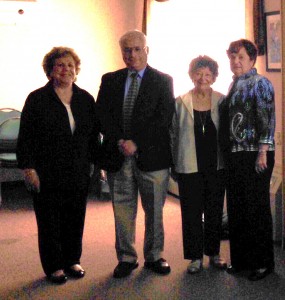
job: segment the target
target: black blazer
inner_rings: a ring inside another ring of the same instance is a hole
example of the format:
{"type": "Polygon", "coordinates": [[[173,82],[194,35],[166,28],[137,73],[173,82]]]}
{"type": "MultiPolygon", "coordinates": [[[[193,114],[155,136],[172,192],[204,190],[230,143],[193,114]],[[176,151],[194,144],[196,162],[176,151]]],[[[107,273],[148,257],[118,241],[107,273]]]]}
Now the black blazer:
{"type": "Polygon", "coordinates": [[[89,182],[90,167],[90,163],[97,161],[99,135],[99,123],[97,117],[94,98],[87,92],[74,84],[71,104],[71,108],[76,126],[74,133],[72,134],[66,109],[54,91],[50,81],[46,86],[32,92],[27,98],[22,112],[17,149],[17,158],[19,167],[23,169],[28,168],[35,168],[40,178],[41,190],[48,189],[55,189],[68,190],[86,188],[89,182]]]}
{"type": "MultiPolygon", "coordinates": [[[[132,133],[131,138],[136,144],[138,148],[137,155],[137,164],[140,170],[145,171],[154,171],[169,168],[172,161],[171,156],[169,130],[174,110],[173,80],[170,76],[148,66],[147,66],[143,76],[133,112],[132,121],[132,133]]],[[[123,108],[125,85],[127,77],[128,69],[126,68],[103,75],[96,103],[98,110],[101,123],[101,131],[103,135],[103,148],[102,155],[100,160],[101,168],[111,172],[118,171],[121,167],[125,157],[118,151],[117,141],[124,138],[123,129],[123,108]]]]}

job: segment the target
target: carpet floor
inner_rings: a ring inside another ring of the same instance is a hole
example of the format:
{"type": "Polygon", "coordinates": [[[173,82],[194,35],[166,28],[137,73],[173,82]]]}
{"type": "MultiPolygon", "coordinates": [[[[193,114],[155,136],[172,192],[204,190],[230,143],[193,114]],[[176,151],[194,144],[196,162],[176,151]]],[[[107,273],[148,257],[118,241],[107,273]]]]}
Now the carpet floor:
{"type": "MultiPolygon", "coordinates": [[[[31,203],[31,199],[21,183],[3,184],[2,190],[3,202],[0,213],[0,300],[16,299],[59,300],[90,300],[94,299],[99,300],[125,299],[132,300],[191,300],[199,299],[216,300],[231,299],[274,300],[285,299],[285,251],[279,246],[275,245],[276,265],[275,272],[259,282],[249,282],[245,275],[233,276],[228,274],[224,271],[215,270],[209,266],[208,257],[204,257],[204,270],[198,274],[190,275],[185,271],[189,262],[183,259],[180,207],[178,198],[168,195],[164,211],[165,233],[165,251],[164,256],[171,266],[172,272],[166,276],[159,276],[143,268],[143,255],[144,217],[143,211],[140,204],[138,209],[136,244],[139,257],[139,267],[129,277],[122,279],[116,279],[112,278],[113,270],[117,263],[114,247],[114,222],[111,202],[106,198],[97,199],[91,191],[88,202],[83,244],[82,265],[86,271],[86,276],[79,280],[69,280],[65,285],[57,286],[47,282],[40,265],[37,242],[37,231],[35,218],[31,203]]],[[[221,254],[229,262],[229,242],[225,239],[221,244],[221,254]]]]}

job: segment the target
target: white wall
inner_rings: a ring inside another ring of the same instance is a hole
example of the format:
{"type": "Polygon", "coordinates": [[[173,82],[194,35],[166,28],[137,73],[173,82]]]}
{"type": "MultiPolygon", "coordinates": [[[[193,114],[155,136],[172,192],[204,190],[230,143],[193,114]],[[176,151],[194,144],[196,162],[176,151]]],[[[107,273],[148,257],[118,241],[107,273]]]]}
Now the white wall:
{"type": "Polygon", "coordinates": [[[188,67],[191,60],[199,55],[209,55],[219,63],[219,75],[213,87],[215,89],[223,93],[227,93],[229,85],[232,80],[232,72],[230,71],[228,59],[226,52],[231,41],[245,37],[245,0],[208,0],[198,1],[180,0],[164,2],[160,3],[153,0],[151,2],[151,13],[147,28],[149,41],[151,46],[149,63],[170,74],[174,77],[175,93],[177,95],[187,92],[193,86],[188,75],[188,67]]]}
{"type": "Polygon", "coordinates": [[[44,55],[54,46],[66,46],[74,48],[81,59],[82,64],[77,83],[81,87],[86,89],[96,98],[102,73],[122,67],[123,63],[117,42],[121,34],[130,29],[141,28],[143,0],[37,0],[36,2],[11,1],[0,1],[0,64],[1,68],[0,77],[1,88],[0,93],[0,107],[13,107],[21,110],[28,93],[45,84],[47,80],[41,66],[44,55]],[[18,14],[18,9],[23,9],[25,14],[18,14]]]}
{"type": "MultiPolygon", "coordinates": [[[[143,0],[38,0],[34,2],[12,1],[0,1],[0,64],[1,68],[0,79],[1,84],[0,97],[0,107],[12,107],[21,109],[29,92],[45,84],[47,80],[41,66],[43,56],[54,46],[64,45],[74,48],[82,60],[82,66],[77,83],[96,97],[102,73],[124,67],[117,41],[122,33],[127,30],[141,27],[142,22],[143,0]],[[18,15],[18,9],[24,9],[24,14],[18,15]]],[[[199,54],[208,54],[218,61],[220,74],[214,86],[216,90],[226,93],[232,75],[225,52],[230,41],[244,36],[244,0],[208,0],[200,1],[178,0],[161,3],[151,0],[151,15],[149,20],[148,33],[150,48],[149,63],[154,66],[174,76],[175,90],[176,94],[183,93],[190,88],[192,84],[187,73],[190,60],[199,54]],[[179,3],[181,8],[175,11],[173,5],[179,3]]]]}

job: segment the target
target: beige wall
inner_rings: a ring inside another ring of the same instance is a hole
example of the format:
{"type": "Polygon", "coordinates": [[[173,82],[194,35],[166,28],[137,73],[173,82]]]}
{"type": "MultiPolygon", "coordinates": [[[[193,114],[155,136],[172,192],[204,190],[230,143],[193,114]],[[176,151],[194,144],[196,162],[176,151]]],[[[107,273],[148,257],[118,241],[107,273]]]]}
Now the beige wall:
{"type": "MultiPolygon", "coordinates": [[[[285,71],[284,73],[285,67],[285,39],[283,38],[282,43],[282,86],[283,86],[282,90],[282,94],[283,110],[282,108],[283,114],[282,121],[283,125],[282,126],[283,130],[282,134],[283,140],[282,138],[283,144],[283,165],[282,163],[283,169],[283,180],[282,184],[283,186],[282,190],[283,202],[283,243],[282,245],[284,250],[285,248],[285,184],[284,180],[285,176],[285,150],[284,146],[285,136],[285,124],[284,120],[285,112],[285,89],[284,91],[285,83],[285,71]]],[[[285,14],[281,13],[282,30],[282,37],[283,37],[285,36],[285,14]]],[[[284,12],[285,10],[285,0],[281,0],[281,12],[284,12]]]]}
{"type": "Polygon", "coordinates": [[[142,23],[143,0],[83,0],[38,0],[40,1],[27,3],[19,1],[0,1],[0,44],[1,48],[0,63],[1,68],[0,77],[1,86],[0,97],[0,107],[13,107],[21,110],[29,92],[45,84],[47,80],[41,66],[43,56],[54,46],[68,46],[74,48],[82,60],[81,70],[77,82],[79,86],[86,89],[96,97],[102,74],[108,71],[114,70],[123,66],[117,38],[127,30],[136,28],[141,29],[142,23]],[[24,9],[24,14],[18,15],[18,9],[24,9]]]}

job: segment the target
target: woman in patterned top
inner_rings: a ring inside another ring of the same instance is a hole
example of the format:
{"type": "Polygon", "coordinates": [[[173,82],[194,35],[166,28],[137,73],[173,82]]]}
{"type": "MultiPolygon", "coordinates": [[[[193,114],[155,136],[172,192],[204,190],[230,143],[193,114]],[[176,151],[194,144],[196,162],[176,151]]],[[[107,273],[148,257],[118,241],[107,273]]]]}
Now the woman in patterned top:
{"type": "Polygon", "coordinates": [[[231,69],[234,74],[233,81],[227,96],[220,106],[220,140],[228,173],[227,199],[228,207],[231,266],[227,268],[228,273],[233,274],[245,270],[251,271],[248,280],[258,280],[264,278],[274,270],[274,257],[272,231],[272,219],[270,207],[270,180],[274,165],[274,141],[275,119],[274,90],[270,80],[258,74],[254,66],[257,56],[257,48],[250,40],[241,39],[231,43],[227,52],[230,62],[231,69]]]}

